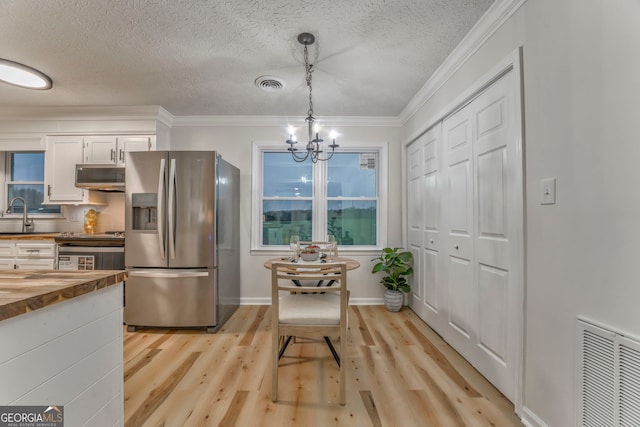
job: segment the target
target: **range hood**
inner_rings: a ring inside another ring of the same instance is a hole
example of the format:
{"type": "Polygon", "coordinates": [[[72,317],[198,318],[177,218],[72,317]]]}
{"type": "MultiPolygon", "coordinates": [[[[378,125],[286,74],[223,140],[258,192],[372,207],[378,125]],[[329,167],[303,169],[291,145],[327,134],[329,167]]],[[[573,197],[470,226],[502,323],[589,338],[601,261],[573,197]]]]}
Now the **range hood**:
{"type": "Polygon", "coordinates": [[[100,191],[109,191],[124,192],[125,188],[125,169],[124,165],[103,164],[77,164],[75,172],[75,186],[79,188],[100,191]]]}

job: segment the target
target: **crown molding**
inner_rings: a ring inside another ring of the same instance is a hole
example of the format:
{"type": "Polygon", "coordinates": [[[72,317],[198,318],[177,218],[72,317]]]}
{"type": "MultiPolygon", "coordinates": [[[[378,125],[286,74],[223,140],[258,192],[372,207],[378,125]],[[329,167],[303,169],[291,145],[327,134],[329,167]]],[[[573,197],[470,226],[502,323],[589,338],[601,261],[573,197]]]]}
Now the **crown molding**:
{"type": "Polygon", "coordinates": [[[452,75],[466,63],[486,42],[527,0],[497,0],[487,11],[434,73],[403,110],[398,118],[402,126],[406,124],[421,107],[450,79],[452,75]]]}
{"type": "MultiPolygon", "coordinates": [[[[286,116],[241,116],[230,116],[177,116],[173,118],[172,127],[222,126],[228,127],[241,126],[255,126],[280,127],[289,124],[301,125],[305,123],[304,117],[298,116],[294,117],[286,116]]],[[[320,123],[327,123],[333,126],[361,126],[371,127],[375,126],[394,127],[400,127],[401,123],[399,117],[392,117],[386,116],[376,117],[354,116],[341,117],[337,116],[318,116],[316,120],[320,123]]]]}
{"type": "Polygon", "coordinates": [[[171,128],[175,120],[175,116],[174,116],[169,112],[165,109],[159,105],[158,109],[157,120],[168,127],[171,128]]]}
{"type": "Polygon", "coordinates": [[[28,121],[40,120],[75,121],[80,120],[158,120],[161,118],[165,120],[169,119],[170,113],[160,106],[75,106],[71,107],[65,106],[57,106],[53,107],[0,107],[0,120],[30,120],[28,121]]]}

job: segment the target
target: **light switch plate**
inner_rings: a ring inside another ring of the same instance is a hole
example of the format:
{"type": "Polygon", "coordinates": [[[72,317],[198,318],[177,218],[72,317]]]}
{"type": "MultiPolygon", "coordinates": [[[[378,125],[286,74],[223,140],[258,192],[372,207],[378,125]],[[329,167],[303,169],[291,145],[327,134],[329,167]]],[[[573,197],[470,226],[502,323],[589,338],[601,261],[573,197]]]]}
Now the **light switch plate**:
{"type": "Polygon", "coordinates": [[[540,181],[541,199],[541,204],[556,204],[556,178],[547,178],[540,181]]]}

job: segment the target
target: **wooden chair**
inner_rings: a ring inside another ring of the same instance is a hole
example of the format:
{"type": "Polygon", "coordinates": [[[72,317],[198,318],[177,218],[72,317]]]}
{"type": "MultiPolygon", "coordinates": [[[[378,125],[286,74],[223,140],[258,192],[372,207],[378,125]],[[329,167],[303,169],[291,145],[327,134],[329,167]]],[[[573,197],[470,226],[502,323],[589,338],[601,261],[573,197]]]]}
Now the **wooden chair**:
{"type": "Polygon", "coordinates": [[[346,354],[346,344],[348,295],[346,267],[346,263],[285,263],[273,262],[271,271],[272,293],[272,401],[277,402],[279,361],[292,337],[323,337],[329,346],[339,366],[340,378],[339,403],[343,406],[346,402],[346,363],[341,363],[340,355],[344,361],[346,354]],[[332,286],[318,288],[314,286],[298,286],[292,282],[329,280],[334,280],[332,286]],[[339,336],[340,342],[339,356],[330,341],[330,337],[339,336]],[[288,292],[281,296],[280,291],[288,292]]]}

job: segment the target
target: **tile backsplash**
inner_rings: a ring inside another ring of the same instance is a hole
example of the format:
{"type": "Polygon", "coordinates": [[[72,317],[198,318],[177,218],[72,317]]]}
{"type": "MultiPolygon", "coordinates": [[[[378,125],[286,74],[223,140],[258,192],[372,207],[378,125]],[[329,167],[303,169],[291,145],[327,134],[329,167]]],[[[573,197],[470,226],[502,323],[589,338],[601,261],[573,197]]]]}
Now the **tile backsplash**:
{"type": "MultiPolygon", "coordinates": [[[[116,192],[112,193],[106,193],[108,205],[95,208],[98,213],[96,223],[96,233],[103,233],[106,231],[124,231],[125,227],[124,221],[125,203],[125,194],[120,192],[116,192]]],[[[86,212],[90,208],[85,206],[82,212],[86,212]]],[[[84,213],[81,219],[84,222],[84,213]]]]}
{"type": "MultiPolygon", "coordinates": [[[[38,233],[59,232],[83,232],[84,216],[88,210],[93,208],[97,213],[95,233],[102,233],[109,231],[123,231],[125,226],[124,222],[125,202],[124,193],[116,192],[112,193],[105,193],[107,202],[107,206],[64,206],[64,218],[42,218],[34,217],[34,232],[38,233]]],[[[20,232],[22,225],[21,218],[14,218],[0,217],[0,233],[5,232],[20,232]]]]}

